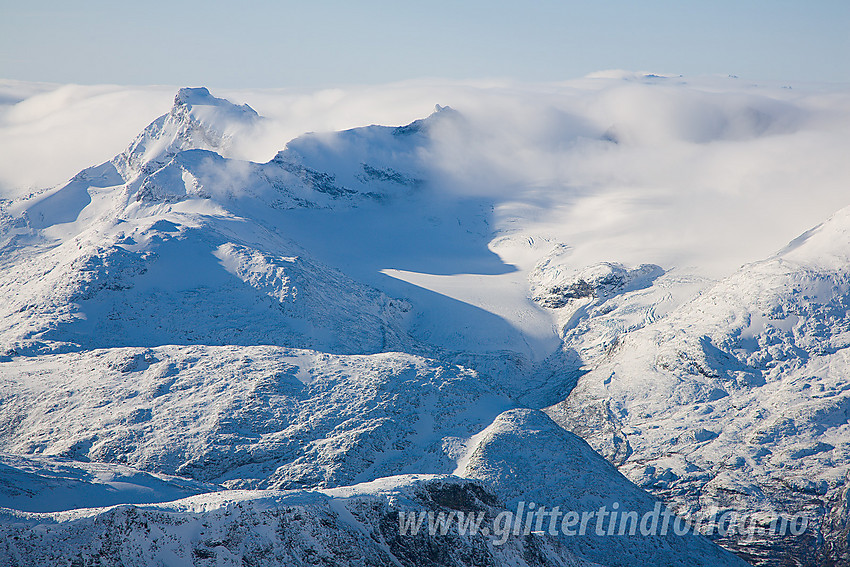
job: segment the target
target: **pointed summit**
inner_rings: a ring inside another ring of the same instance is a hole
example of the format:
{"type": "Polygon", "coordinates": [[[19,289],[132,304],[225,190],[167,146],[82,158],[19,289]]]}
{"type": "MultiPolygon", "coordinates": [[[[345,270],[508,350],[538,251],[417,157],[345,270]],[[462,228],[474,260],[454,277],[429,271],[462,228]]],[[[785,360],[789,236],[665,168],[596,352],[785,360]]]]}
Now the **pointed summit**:
{"type": "Polygon", "coordinates": [[[213,104],[223,100],[213,96],[206,87],[185,87],[180,89],[175,96],[174,103],[176,105],[213,104]]]}
{"type": "Polygon", "coordinates": [[[227,113],[239,114],[243,114],[245,119],[250,120],[259,118],[257,112],[247,104],[240,105],[236,105],[225,99],[213,96],[206,87],[184,87],[179,90],[175,96],[174,103],[174,107],[185,107],[192,108],[200,106],[215,107],[227,113]]]}
{"type": "Polygon", "coordinates": [[[178,152],[191,149],[203,149],[217,152],[226,156],[234,138],[253,127],[261,117],[248,104],[236,105],[227,100],[213,96],[206,87],[186,88],[179,89],[175,97],[173,106],[169,113],[160,117],[150,124],[131,144],[125,151],[112,161],[126,182],[142,173],[153,173],[164,165],[178,152]]]}
{"type": "Polygon", "coordinates": [[[435,124],[445,121],[460,121],[463,117],[461,113],[448,106],[443,106],[437,103],[434,110],[428,117],[416,120],[406,125],[397,127],[393,129],[393,134],[397,136],[402,136],[417,133],[426,133],[435,124]]]}
{"type": "Polygon", "coordinates": [[[213,96],[206,87],[182,87],[175,96],[174,103],[176,105],[190,105],[197,104],[201,105],[206,104],[215,104],[223,100],[213,96]]]}

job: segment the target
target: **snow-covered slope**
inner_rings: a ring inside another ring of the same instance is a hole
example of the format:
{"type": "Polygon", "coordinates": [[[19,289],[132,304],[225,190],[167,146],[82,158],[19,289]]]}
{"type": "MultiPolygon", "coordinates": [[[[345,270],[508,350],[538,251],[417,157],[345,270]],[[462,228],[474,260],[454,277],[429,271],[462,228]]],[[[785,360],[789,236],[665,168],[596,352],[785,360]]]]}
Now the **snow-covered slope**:
{"type": "MultiPolygon", "coordinates": [[[[433,541],[392,537],[383,493],[387,477],[403,474],[458,474],[476,479],[481,486],[448,479],[492,508],[528,497],[590,511],[615,501],[646,513],[656,503],[584,444],[537,409],[520,409],[531,400],[551,400],[572,383],[560,372],[579,370],[561,349],[556,317],[529,297],[527,274],[491,250],[493,202],[485,197],[445,195],[446,173],[433,149],[435,137],[465,129],[464,118],[447,107],[404,127],[371,126],[333,134],[309,134],[292,141],[272,161],[262,164],[226,158],[233,137],[247,135],[260,119],[253,110],[214,97],[204,89],[182,89],[171,112],[152,123],[126,151],[108,163],[83,171],[63,187],[3,205],[0,313],[0,444],[5,502],[17,510],[48,511],[77,506],[87,496],[92,504],[159,502],[205,490],[210,492],[177,503],[36,515],[8,512],[3,517],[6,559],[22,564],[51,565],[69,537],[77,542],[70,553],[84,563],[97,552],[111,561],[174,564],[273,560],[297,565],[326,555],[341,563],[358,558],[377,564],[469,563],[642,565],[647,557],[660,564],[739,565],[741,561],[697,536],[628,537],[615,543],[556,535],[535,544],[535,535],[495,550],[486,538],[450,538],[451,554],[433,556],[433,541]],[[460,284],[462,296],[489,282],[502,294],[504,306],[486,291],[471,304],[411,283],[424,274],[460,284]],[[290,498],[306,506],[297,529],[282,528],[290,498]],[[234,488],[314,489],[309,492],[232,494],[234,488]],[[346,504],[315,490],[343,490],[346,504]],[[247,502],[225,507],[228,497],[247,502]],[[213,524],[218,533],[200,537],[213,524]],[[27,502],[26,490],[40,495],[27,502]]],[[[644,291],[662,271],[653,265],[632,269],[610,262],[591,296],[605,298],[644,291]]]]}
{"type": "Polygon", "coordinates": [[[465,441],[514,404],[472,371],[395,352],[371,356],[338,356],[312,351],[253,346],[117,348],[21,359],[17,365],[4,365],[3,389],[9,401],[0,408],[3,450],[11,453],[53,455],[88,461],[120,462],[144,470],[180,475],[237,488],[323,486],[350,484],[397,473],[451,473],[465,441]]]}
{"type": "Polygon", "coordinates": [[[4,351],[22,353],[122,346],[153,346],[165,344],[272,344],[316,348],[332,352],[375,352],[402,347],[412,341],[405,339],[404,319],[411,306],[403,300],[395,300],[307,257],[302,249],[272,233],[232,230],[238,219],[178,213],[121,219],[104,217],[102,221],[69,239],[15,252],[14,270],[8,270],[2,279],[4,318],[1,333],[4,351]]]}
{"type": "MultiPolygon", "coordinates": [[[[65,186],[41,196],[13,203],[1,231],[5,238],[3,286],[3,349],[16,352],[135,345],[186,344],[276,344],[316,348],[333,352],[376,352],[406,347],[403,319],[411,307],[310,258],[305,250],[280,234],[281,219],[272,214],[278,207],[326,206],[339,200],[349,202],[356,191],[334,185],[333,176],[295,164],[296,153],[264,165],[227,160],[203,148],[222,149],[231,130],[258,119],[254,111],[211,96],[205,89],[182,89],[171,112],[153,123],[126,151],[111,161],[81,173],[65,186]]],[[[397,183],[380,179],[368,186],[376,188],[397,183]]],[[[382,135],[392,137],[392,128],[383,128],[382,135]]],[[[365,199],[379,198],[379,193],[371,192],[365,199]]],[[[360,163],[362,171],[378,171],[360,163]]]]}
{"type": "MultiPolygon", "coordinates": [[[[578,437],[562,429],[540,410],[518,409],[500,414],[492,424],[476,436],[476,444],[461,463],[460,476],[481,480],[509,504],[520,502],[565,510],[599,511],[604,505],[609,510],[619,509],[637,512],[642,517],[654,508],[656,501],[647,494],[638,490],[578,437]]],[[[642,564],[659,565],[671,564],[708,565],[744,564],[699,537],[692,535],[674,535],[672,529],[647,536],[643,534],[608,536],[607,528],[598,533],[594,526],[584,537],[564,538],[581,556],[605,564],[636,565],[642,564]]]]}
{"type": "Polygon", "coordinates": [[[634,481],[680,506],[682,512],[692,517],[707,516],[714,507],[770,513],[807,512],[817,524],[825,544],[811,532],[764,548],[763,541],[732,543],[757,557],[795,555],[811,564],[846,553],[845,529],[848,521],[845,500],[850,463],[847,374],[850,370],[847,348],[850,342],[850,209],[843,209],[823,224],[802,235],[771,258],[748,265],[656,323],[622,338],[609,359],[581,378],[567,400],[547,410],[555,420],[584,437],[634,481]]]}
{"type": "Polygon", "coordinates": [[[493,545],[491,538],[483,534],[460,534],[456,528],[443,534],[429,535],[425,529],[414,535],[399,536],[398,513],[427,511],[449,513],[459,511],[495,517],[503,509],[495,497],[478,484],[453,478],[423,476],[386,479],[337,491],[229,491],[152,506],[122,506],[57,514],[3,514],[0,529],[4,537],[0,549],[0,559],[7,566],[52,565],[65,561],[87,564],[95,562],[132,566],[163,565],[212,565],[301,566],[321,564],[347,566],[386,566],[459,565],[591,567],[597,564],[578,558],[552,537],[508,537],[503,545],[493,545]]]}
{"type": "MultiPolygon", "coordinates": [[[[407,472],[452,473],[479,480],[509,507],[526,498],[571,510],[594,510],[613,502],[643,514],[653,509],[654,501],[617,472],[580,439],[564,431],[538,410],[501,410],[512,405],[508,398],[489,391],[472,372],[444,367],[428,367],[427,362],[402,355],[335,357],[310,351],[285,351],[266,347],[170,348],[135,353],[126,349],[37,357],[30,368],[18,367],[19,377],[3,383],[9,404],[4,406],[0,429],[7,432],[3,450],[74,459],[85,462],[68,468],[95,468],[98,461],[127,463],[146,470],[172,472],[233,487],[307,487],[338,486],[407,472]],[[82,376],[81,365],[87,377],[69,381],[62,376],[82,376]],[[25,416],[12,409],[31,407],[25,416]]],[[[690,562],[708,565],[737,564],[733,558],[695,537],[622,537],[615,543],[594,542],[592,536],[556,538],[550,544],[606,565],[632,565],[649,556],[660,562],[690,562]]],[[[67,476],[63,486],[52,489],[56,495],[75,490],[63,500],[37,503],[14,494],[7,500],[21,510],[52,505],[63,509],[83,497],[91,504],[122,500],[119,494],[105,495],[100,484],[70,486],[67,476]]],[[[82,529],[78,523],[64,524],[39,547],[46,549],[66,530],[82,529]]],[[[152,486],[152,500],[165,500],[175,489],[152,486]]],[[[18,483],[20,465],[3,472],[3,483],[18,483]]],[[[149,545],[148,534],[123,535],[138,545],[149,545]]],[[[124,472],[123,488],[128,493],[140,481],[124,472]]],[[[212,522],[217,515],[208,509],[199,521],[212,522]]],[[[31,491],[51,479],[27,481],[31,491]]],[[[180,480],[195,492],[205,485],[180,480]]],[[[114,473],[115,467],[101,466],[102,474],[114,473]]],[[[123,502],[140,502],[125,494],[123,502]]]]}
{"type": "MultiPolygon", "coordinates": [[[[642,514],[652,511],[655,500],[629,482],[580,438],[564,431],[539,410],[511,410],[511,400],[489,389],[474,373],[396,354],[349,357],[263,347],[166,347],[139,352],[125,349],[37,357],[2,383],[7,396],[0,419],[0,430],[5,430],[3,451],[95,462],[126,463],[138,469],[176,474],[229,487],[338,487],[403,473],[455,473],[478,480],[510,508],[525,499],[568,510],[592,511],[613,503],[642,514]]],[[[706,565],[737,564],[735,560],[696,536],[626,536],[613,542],[592,535],[556,538],[569,552],[605,565],[633,565],[646,558],[661,562],[687,562],[706,565]]],[[[99,483],[53,490],[76,490],[76,498],[88,497],[91,504],[104,501],[99,483]]],[[[161,485],[148,497],[164,501],[175,490],[161,485]]],[[[74,504],[73,495],[41,506],[65,507],[74,504]]],[[[21,473],[9,466],[3,481],[14,484],[21,473]]],[[[204,484],[183,481],[189,491],[204,484]]],[[[30,500],[23,510],[39,507],[30,500]]]]}
{"type": "Polygon", "coordinates": [[[125,150],[111,161],[124,180],[129,180],[143,173],[152,173],[164,166],[181,151],[193,149],[209,150],[230,158],[230,149],[234,139],[252,134],[251,130],[261,118],[249,105],[237,106],[224,99],[214,97],[205,87],[180,89],[176,96],[171,111],[151,123],[125,150]]]}
{"type": "MultiPolygon", "coordinates": [[[[548,353],[529,346],[528,328],[514,329],[489,313],[382,274],[384,268],[405,268],[450,273],[471,269],[489,275],[515,271],[486,248],[489,233],[484,202],[448,202],[423,194],[425,162],[432,131],[451,127],[462,119],[451,109],[441,108],[430,117],[399,128],[373,126],[335,134],[305,136],[295,140],[266,165],[227,159],[204,148],[218,148],[220,137],[196,133],[229,131],[223,118],[256,119],[249,110],[186,88],[177,95],[172,112],[154,122],[127,151],[108,163],[83,171],[64,187],[8,205],[0,232],[5,243],[3,262],[17,267],[6,271],[0,285],[8,287],[2,333],[5,350],[171,344],[278,344],[347,353],[408,349],[418,340],[446,350],[495,351],[509,349],[530,356],[548,353]],[[392,298],[415,299],[416,312],[407,301],[392,298]]],[[[521,294],[522,317],[548,318],[521,294]]],[[[545,327],[541,339],[554,349],[555,335],[545,327]]]]}
{"type": "Polygon", "coordinates": [[[107,463],[35,456],[25,457],[2,453],[0,460],[0,508],[32,512],[48,512],[115,505],[115,504],[163,502],[215,491],[218,487],[184,478],[145,472],[122,465],[107,463]]]}

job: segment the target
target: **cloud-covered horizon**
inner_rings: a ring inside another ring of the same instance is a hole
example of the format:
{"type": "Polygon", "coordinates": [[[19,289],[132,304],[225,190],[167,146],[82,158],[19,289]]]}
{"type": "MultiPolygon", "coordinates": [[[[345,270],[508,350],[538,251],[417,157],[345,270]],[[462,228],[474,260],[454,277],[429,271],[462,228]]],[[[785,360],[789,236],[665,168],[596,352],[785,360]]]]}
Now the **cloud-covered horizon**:
{"type": "MultiPolygon", "coordinates": [[[[564,83],[540,84],[425,81],[310,91],[280,90],[221,90],[212,93],[238,104],[247,103],[267,118],[257,132],[231,146],[229,156],[265,163],[290,140],[307,131],[333,131],[372,124],[401,125],[431,114],[435,104],[450,105],[464,115],[464,128],[436,128],[428,162],[439,171],[447,194],[493,198],[495,230],[505,235],[517,224],[541,237],[572,245],[575,262],[583,265],[602,260],[699,268],[708,275],[721,276],[743,263],[764,257],[850,202],[847,193],[850,147],[850,90],[804,85],[793,89],[752,85],[735,79],[662,77],[622,72],[607,72],[564,83]]],[[[63,182],[82,169],[107,160],[124,149],[147,124],[170,108],[176,88],[56,85],[0,81],[0,195],[11,198],[63,182]]]]}

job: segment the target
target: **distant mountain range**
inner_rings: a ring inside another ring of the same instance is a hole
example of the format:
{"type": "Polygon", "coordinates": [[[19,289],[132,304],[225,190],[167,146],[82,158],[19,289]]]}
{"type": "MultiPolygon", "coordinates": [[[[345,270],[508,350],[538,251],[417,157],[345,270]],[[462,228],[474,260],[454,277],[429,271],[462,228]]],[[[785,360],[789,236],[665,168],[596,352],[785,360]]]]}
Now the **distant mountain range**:
{"type": "MultiPolygon", "coordinates": [[[[233,141],[251,135],[264,119],[248,105],[235,105],[200,87],[180,89],[170,112],[151,123],[121,155],[83,171],[61,187],[1,204],[0,240],[0,555],[5,564],[240,565],[745,565],[843,565],[848,555],[846,490],[850,453],[846,348],[850,343],[850,209],[842,210],[768,259],[745,266],[720,282],[671,266],[609,262],[575,266],[568,243],[542,238],[530,245],[521,232],[497,234],[493,219],[499,204],[479,194],[449,194],[435,139],[448,135],[463,138],[471,127],[463,114],[445,106],[405,127],[374,126],[296,137],[267,164],[225,158],[233,141]],[[699,535],[512,535],[503,546],[484,534],[400,535],[398,512],[482,511],[489,518],[528,502],[590,512],[605,506],[647,514],[659,500],[692,522],[704,522],[719,510],[735,510],[763,521],[805,513],[810,523],[801,536],[711,536],[738,557],[699,535]],[[422,274],[458,288],[457,299],[419,284],[422,274]],[[507,263],[499,254],[514,247],[532,251],[534,262],[507,263]]],[[[610,131],[593,143],[618,144],[610,131]]]]}

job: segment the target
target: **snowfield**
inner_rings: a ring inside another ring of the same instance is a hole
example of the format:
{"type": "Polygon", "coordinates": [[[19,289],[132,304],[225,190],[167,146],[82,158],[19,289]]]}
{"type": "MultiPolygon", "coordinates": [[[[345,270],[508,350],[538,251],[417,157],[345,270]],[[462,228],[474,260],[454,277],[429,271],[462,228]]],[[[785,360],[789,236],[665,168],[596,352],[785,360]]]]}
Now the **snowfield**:
{"type": "MultiPolygon", "coordinates": [[[[786,89],[625,73],[532,90],[443,88],[458,100],[400,126],[362,126],[271,141],[281,128],[283,94],[258,93],[256,108],[194,88],[179,89],[168,112],[155,119],[120,153],[47,190],[5,189],[0,209],[0,561],[12,565],[634,565],[840,565],[847,558],[849,456],[850,208],[845,208],[850,95],[839,89],[786,89]],[[696,524],[725,509],[764,519],[806,514],[808,531],[782,536],[617,535],[515,534],[498,543],[492,533],[401,534],[399,512],[481,512],[489,519],[527,503],[586,512],[614,506],[644,514],[660,501],[696,524]]],[[[0,132],[36,123],[48,89],[9,84],[0,132]]],[[[0,160],[0,183],[27,178],[0,160]]]]}
{"type": "MultiPolygon", "coordinates": [[[[824,535],[836,549],[846,545],[833,530],[848,521],[843,500],[847,487],[850,418],[847,393],[848,297],[850,290],[850,209],[842,209],[827,221],[799,237],[773,257],[746,266],[660,320],[623,338],[607,360],[582,377],[568,399],[547,410],[558,423],[580,434],[638,484],[662,494],[673,494],[683,513],[693,516],[707,513],[713,505],[771,512],[805,508],[829,526],[824,535]]],[[[820,554],[818,542],[806,541],[793,543],[820,554]]]]}

